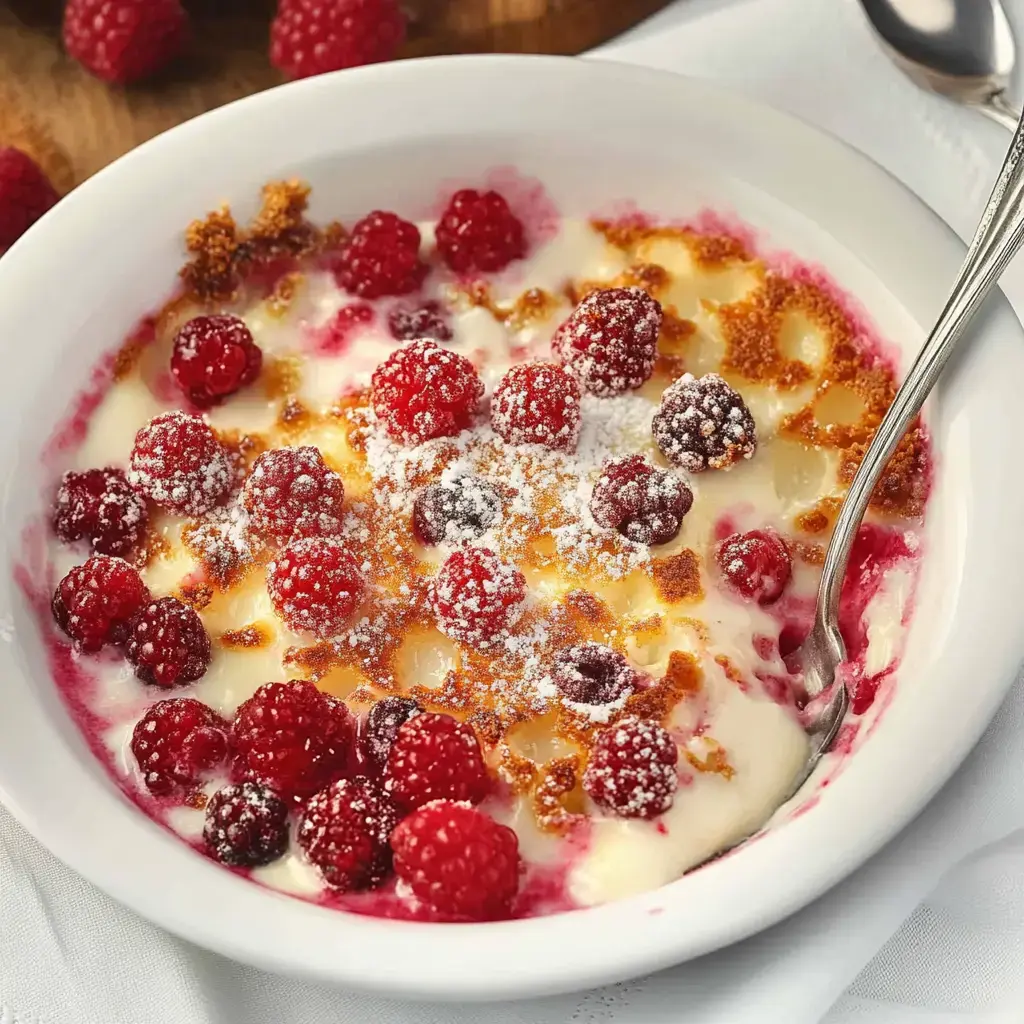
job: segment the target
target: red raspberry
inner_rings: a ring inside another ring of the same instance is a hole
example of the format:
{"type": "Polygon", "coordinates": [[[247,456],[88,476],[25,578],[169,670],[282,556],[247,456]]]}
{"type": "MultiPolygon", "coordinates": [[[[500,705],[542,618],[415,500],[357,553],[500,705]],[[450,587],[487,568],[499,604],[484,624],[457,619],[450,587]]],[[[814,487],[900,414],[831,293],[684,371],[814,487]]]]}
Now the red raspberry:
{"type": "Polygon", "coordinates": [[[108,468],[66,473],[57,492],[53,516],[54,529],[59,538],[69,544],[85,538],[94,552],[110,555],[124,555],[137,546],[145,533],[148,517],[145,502],[133,491],[121,470],[108,468]]]}
{"type": "Polygon", "coordinates": [[[135,726],[130,745],[149,791],[155,795],[166,796],[195,789],[209,773],[223,763],[228,752],[227,732],[229,725],[208,706],[192,698],[170,698],[154,703],[135,726]]]}
{"type": "Polygon", "coordinates": [[[270,789],[255,782],[248,781],[224,787],[213,796],[207,806],[204,839],[208,850],[215,859],[230,866],[251,867],[268,864],[282,856],[288,845],[288,806],[270,789]]]}
{"type": "Polygon", "coordinates": [[[782,538],[772,530],[756,530],[741,534],[734,534],[723,541],[717,549],[716,560],[724,580],[733,589],[744,597],[765,605],[775,602],[782,594],[791,577],[792,567],[790,552],[782,538]]]}
{"type": "Polygon", "coordinates": [[[519,617],[526,594],[525,576],[513,565],[486,548],[470,548],[452,553],[433,580],[431,591],[432,604],[440,630],[451,638],[482,650],[499,643],[508,637],[509,629],[519,617]]]}
{"type": "Polygon", "coordinates": [[[120,558],[99,555],[70,570],[58,585],[53,596],[52,609],[57,624],[83,651],[96,651],[106,643],[121,643],[127,635],[130,620],[149,599],[148,591],[137,570],[120,558]]]}
{"type": "Polygon", "coordinates": [[[352,779],[339,779],[313,796],[306,804],[298,823],[297,840],[311,862],[318,867],[329,885],[343,892],[363,890],[377,885],[391,869],[391,852],[388,841],[396,820],[394,812],[376,785],[367,778],[357,777],[352,779]]]}
{"type": "Polygon", "coordinates": [[[386,765],[389,753],[401,726],[414,716],[421,713],[423,709],[415,700],[406,697],[388,696],[377,701],[371,708],[367,716],[364,737],[364,749],[368,760],[382,771],[386,765]]]}
{"type": "Polygon", "coordinates": [[[419,258],[420,232],[416,226],[389,212],[375,211],[356,223],[339,258],[336,273],[339,284],[349,292],[366,299],[375,299],[383,296],[402,295],[417,290],[426,275],[427,267],[419,258]]]}
{"type": "Polygon", "coordinates": [[[187,322],[176,334],[171,360],[171,370],[180,387],[193,403],[202,408],[213,406],[257,379],[262,365],[262,352],[255,343],[248,327],[240,318],[230,315],[197,316],[187,322]]]}
{"type": "Polygon", "coordinates": [[[250,528],[259,536],[277,544],[283,544],[294,537],[327,536],[339,533],[342,525],[344,486],[341,477],[327,466],[319,449],[311,445],[273,450],[262,453],[256,460],[242,490],[241,501],[249,515],[250,528]]]}
{"type": "Polygon", "coordinates": [[[132,453],[128,477],[131,484],[158,505],[173,513],[184,516],[198,516],[214,507],[228,494],[234,481],[234,475],[228,453],[211,428],[200,418],[179,412],[168,412],[157,416],[137,432],[132,453]]]}
{"type": "Polygon", "coordinates": [[[400,341],[408,341],[420,339],[433,339],[437,341],[449,341],[452,337],[452,331],[443,314],[440,304],[434,301],[428,301],[416,309],[398,305],[389,312],[387,320],[390,333],[393,338],[400,341]]]}
{"type": "Polygon", "coordinates": [[[626,717],[600,732],[594,745],[583,778],[583,788],[598,805],[621,817],[650,819],[663,813],[671,807],[678,784],[676,769],[678,749],[667,731],[653,722],[633,717],[626,717]]]}
{"type": "Polygon", "coordinates": [[[560,651],[555,658],[553,678],[556,685],[563,695],[571,702],[590,705],[600,705],[614,702],[636,688],[638,680],[637,674],[623,655],[611,648],[594,642],[586,642],[560,651]]]}
{"type": "Polygon", "coordinates": [[[423,544],[434,545],[442,543],[457,544],[470,542],[479,538],[499,521],[502,509],[501,499],[493,487],[483,479],[468,474],[456,478],[449,483],[427,486],[415,499],[413,511],[413,531],[423,544]]]}
{"type": "Polygon", "coordinates": [[[471,363],[465,357],[439,346],[433,340],[418,340],[398,349],[374,371],[372,379],[372,400],[375,413],[395,440],[416,445],[433,438],[455,435],[470,425],[484,392],[484,387],[471,363]]]}
{"type": "Polygon", "coordinates": [[[160,70],[182,50],[189,36],[188,16],[178,0],[68,0],[64,13],[63,40],[68,54],[96,76],[111,83],[128,84],[153,74],[160,70]]]}
{"type": "Polygon", "coordinates": [[[458,273],[488,273],[500,271],[513,261],[526,255],[523,224],[511,211],[506,200],[496,191],[479,192],[470,188],[454,193],[436,227],[435,236],[438,250],[449,268],[458,273]]]}
{"type": "Polygon", "coordinates": [[[290,628],[298,632],[308,631],[323,639],[338,635],[344,628],[361,597],[364,585],[359,566],[355,559],[339,541],[329,538],[309,537],[290,543],[267,567],[267,589],[277,612],[290,628]]]}
{"type": "Polygon", "coordinates": [[[281,0],[271,28],[270,60],[272,64],[290,78],[297,79],[346,68],[390,60],[395,56],[405,39],[405,19],[398,0],[281,0]]]}
{"type": "Polygon", "coordinates": [[[425,712],[414,716],[401,725],[389,752],[385,773],[385,790],[399,809],[412,810],[438,798],[479,803],[489,791],[489,779],[477,737],[471,726],[447,715],[425,712]]]}
{"type": "Polygon", "coordinates": [[[445,800],[437,800],[417,810],[398,825],[391,838],[396,874],[408,884],[415,896],[435,910],[461,919],[490,920],[509,916],[519,886],[520,862],[517,837],[513,830],[496,822],[474,807],[445,800]]]}
{"type": "Polygon", "coordinates": [[[211,641],[202,620],[195,610],[173,597],[164,597],[150,603],[141,609],[131,623],[125,649],[126,657],[134,665],[137,677],[145,682],[168,688],[193,682],[204,675],[211,659],[211,641]]]}
{"type": "Polygon", "coordinates": [[[0,255],[13,244],[22,234],[58,201],[59,196],[43,171],[28,155],[15,148],[0,146],[0,255]]]}
{"type": "Polygon", "coordinates": [[[683,518],[692,506],[693,496],[689,487],[675,474],[654,468],[642,455],[636,454],[605,461],[592,493],[589,509],[596,523],[602,526],[618,530],[622,535],[637,543],[652,545],[668,543],[680,532],[683,518]]]}
{"type": "Polygon", "coordinates": [[[601,289],[587,295],[555,333],[551,349],[556,358],[575,373],[587,391],[602,397],[617,395],[640,387],[652,376],[656,355],[656,347],[662,321],[662,309],[659,303],[638,287],[601,289]]]}
{"type": "Polygon", "coordinates": [[[537,444],[553,449],[571,451],[576,449],[581,424],[580,387],[572,373],[557,364],[538,361],[514,365],[505,374],[494,391],[491,407],[492,428],[508,443],[514,445],[537,444]]]}

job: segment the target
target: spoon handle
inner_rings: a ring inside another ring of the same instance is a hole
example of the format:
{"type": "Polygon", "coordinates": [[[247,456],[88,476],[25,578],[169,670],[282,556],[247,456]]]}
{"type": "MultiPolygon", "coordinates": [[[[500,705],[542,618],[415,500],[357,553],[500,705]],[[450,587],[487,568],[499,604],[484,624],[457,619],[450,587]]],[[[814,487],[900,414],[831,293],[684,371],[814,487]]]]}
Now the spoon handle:
{"type": "Polygon", "coordinates": [[[1024,240],[1024,119],[1016,129],[999,176],[949,298],[880,425],[854,477],[841,509],[825,558],[818,594],[816,626],[835,636],[840,595],[851,548],[875,486],[894,451],[928,396],[970,320],[1024,240]]]}

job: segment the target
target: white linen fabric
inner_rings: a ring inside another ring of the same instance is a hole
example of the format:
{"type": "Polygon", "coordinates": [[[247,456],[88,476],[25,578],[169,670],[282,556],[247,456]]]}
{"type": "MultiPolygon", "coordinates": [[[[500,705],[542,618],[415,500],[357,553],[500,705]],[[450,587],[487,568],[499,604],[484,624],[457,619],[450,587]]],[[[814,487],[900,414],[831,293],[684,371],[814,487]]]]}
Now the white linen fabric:
{"type": "MultiPolygon", "coordinates": [[[[782,924],[730,949],[645,979],[585,994],[482,1007],[402,1003],[300,983],[250,969],[176,939],[121,907],[56,861],[0,807],[0,1024],[469,1024],[485,1018],[492,1024],[898,1024],[1009,1024],[1024,1019],[1024,690],[1021,680],[968,762],[919,818],[865,867],[810,907],[782,924]]],[[[909,185],[965,237],[971,233],[1008,141],[1007,132],[978,115],[921,93],[900,75],[876,46],[854,0],[683,0],[595,56],[656,66],[723,81],[829,130],[867,153],[909,185]]],[[[1024,308],[1024,270],[1018,263],[1004,285],[1019,314],[1024,308]]],[[[1011,19],[1024,31],[1024,0],[1009,0],[1011,19]]]]}

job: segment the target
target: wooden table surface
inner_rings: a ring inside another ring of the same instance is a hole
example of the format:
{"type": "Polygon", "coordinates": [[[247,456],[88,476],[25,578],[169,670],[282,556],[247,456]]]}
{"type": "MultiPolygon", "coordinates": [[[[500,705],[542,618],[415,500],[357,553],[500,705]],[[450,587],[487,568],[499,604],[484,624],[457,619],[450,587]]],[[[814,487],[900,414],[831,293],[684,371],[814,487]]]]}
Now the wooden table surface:
{"type": "MultiPolygon", "coordinates": [[[[60,42],[61,0],[0,0],[0,144],[13,144],[34,152],[61,188],[66,190],[137,144],[187,118],[282,81],[267,60],[267,30],[275,5],[272,0],[185,0],[197,31],[189,54],[155,80],[125,90],[114,88],[92,78],[64,54],[60,42]]],[[[578,53],[614,36],[665,5],[666,0],[410,0],[410,36],[401,56],[470,52],[578,53]]]]}

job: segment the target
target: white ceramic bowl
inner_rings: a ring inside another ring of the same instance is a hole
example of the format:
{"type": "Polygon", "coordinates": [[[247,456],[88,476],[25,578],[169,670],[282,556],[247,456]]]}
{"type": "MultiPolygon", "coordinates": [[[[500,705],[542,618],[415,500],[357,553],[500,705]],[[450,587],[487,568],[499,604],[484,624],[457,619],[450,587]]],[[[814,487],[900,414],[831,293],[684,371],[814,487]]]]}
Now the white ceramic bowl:
{"type": "Polygon", "coordinates": [[[181,231],[189,219],[226,200],[245,216],[265,180],[296,175],[314,185],[313,217],[350,219],[376,206],[423,214],[446,182],[470,183],[500,164],[540,177],[563,211],[584,215],[626,198],[666,216],[691,214],[704,206],[735,210],[773,245],[822,264],[865,305],[882,333],[908,354],[919,344],[960,262],[964,248],[941,222],[887,174],[846,146],[792,119],[699,82],[607,63],[540,58],[474,57],[391,64],[315,79],[258,95],[183,125],[128,155],[71,194],[0,261],[0,337],[4,342],[1,413],[4,546],[0,561],[0,692],[0,785],[3,801],[32,833],[81,874],[152,920],[209,948],[262,967],[402,995],[466,999],[548,993],[617,980],[691,958],[760,930],[804,905],[863,862],[915,814],[958,765],[993,714],[1023,656],[1024,487],[1006,457],[1024,447],[1020,409],[1024,354],[1020,327],[1002,297],[991,304],[966,352],[942,385],[931,415],[938,464],[918,604],[895,698],[875,732],[812,809],[747,847],[657,891],[603,907],[553,917],[483,925],[425,925],[349,916],[260,889],[198,856],[126,802],[91,755],[56,695],[33,616],[12,580],[23,524],[41,508],[40,446],[100,353],[115,346],[135,320],[165,297],[182,260],[181,231]]]}

